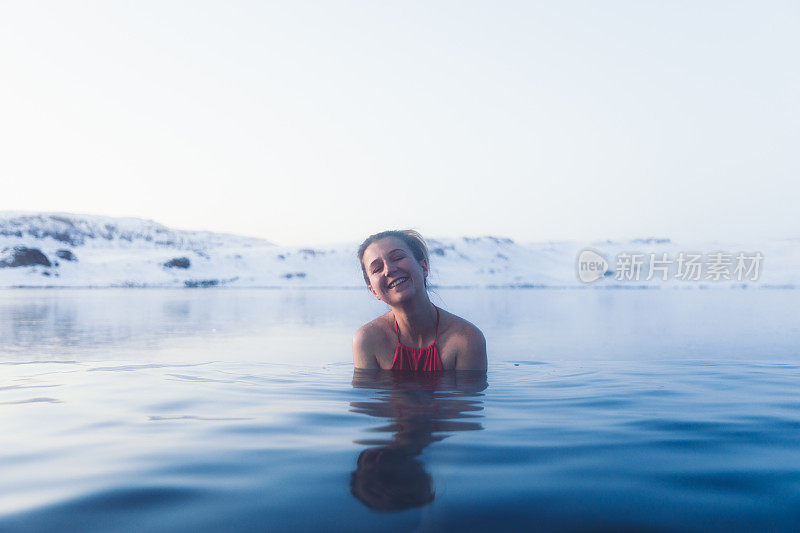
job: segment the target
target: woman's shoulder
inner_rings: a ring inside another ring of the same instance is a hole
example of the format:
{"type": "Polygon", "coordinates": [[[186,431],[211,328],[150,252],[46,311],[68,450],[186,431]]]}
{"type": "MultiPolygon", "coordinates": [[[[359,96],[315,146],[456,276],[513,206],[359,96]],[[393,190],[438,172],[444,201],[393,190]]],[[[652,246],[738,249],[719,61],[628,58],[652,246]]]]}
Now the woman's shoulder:
{"type": "Polygon", "coordinates": [[[378,317],[374,318],[356,330],[356,335],[360,335],[370,337],[378,335],[383,335],[388,331],[394,331],[394,316],[390,310],[389,312],[378,317]]]}
{"type": "Polygon", "coordinates": [[[479,328],[465,319],[459,316],[444,310],[440,309],[441,318],[445,324],[444,332],[448,337],[452,337],[465,342],[485,341],[483,334],[479,328]]]}
{"type": "Polygon", "coordinates": [[[379,368],[384,366],[378,360],[388,347],[394,340],[392,336],[392,329],[394,322],[391,313],[380,316],[358,328],[353,337],[353,343],[354,361],[357,368],[379,368]]]}
{"type": "Polygon", "coordinates": [[[376,318],[358,328],[354,335],[354,339],[359,339],[363,341],[379,341],[391,336],[388,334],[393,333],[394,322],[392,312],[389,312],[376,318]]]}
{"type": "Polygon", "coordinates": [[[481,329],[465,319],[447,311],[440,310],[445,323],[442,333],[442,343],[445,353],[453,355],[455,360],[446,365],[458,369],[486,369],[487,362],[486,353],[486,341],[481,329]]]}

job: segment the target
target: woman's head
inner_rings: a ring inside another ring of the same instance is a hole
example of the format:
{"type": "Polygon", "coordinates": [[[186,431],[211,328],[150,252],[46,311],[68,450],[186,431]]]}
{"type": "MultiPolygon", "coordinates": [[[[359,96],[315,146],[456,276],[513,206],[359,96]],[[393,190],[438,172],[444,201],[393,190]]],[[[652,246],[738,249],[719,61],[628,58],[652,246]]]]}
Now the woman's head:
{"type": "Polygon", "coordinates": [[[369,508],[379,511],[399,511],[427,505],[433,502],[435,497],[432,477],[426,472],[423,464],[413,452],[399,447],[383,446],[364,450],[358,458],[356,471],[352,473],[350,483],[351,493],[369,508]]]}
{"type": "Polygon", "coordinates": [[[426,290],[429,265],[429,258],[427,246],[419,233],[413,230],[390,230],[371,235],[358,248],[358,256],[365,282],[375,296],[382,300],[411,293],[415,287],[426,290]]]}

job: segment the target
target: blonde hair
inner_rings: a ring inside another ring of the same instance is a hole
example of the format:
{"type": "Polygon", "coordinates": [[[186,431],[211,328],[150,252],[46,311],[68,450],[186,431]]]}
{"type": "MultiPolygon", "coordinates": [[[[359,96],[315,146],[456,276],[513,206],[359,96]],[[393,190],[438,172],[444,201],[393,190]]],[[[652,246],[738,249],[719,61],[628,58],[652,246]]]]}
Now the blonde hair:
{"type": "MultiPolygon", "coordinates": [[[[362,242],[358,249],[357,255],[362,269],[362,273],[366,284],[369,285],[369,278],[363,263],[363,258],[366,248],[374,242],[387,237],[394,237],[400,239],[409,249],[414,257],[418,262],[425,260],[430,268],[429,254],[426,242],[418,231],[410,229],[404,230],[389,230],[371,235],[362,242]]],[[[427,287],[427,278],[424,285],[427,287]]]]}

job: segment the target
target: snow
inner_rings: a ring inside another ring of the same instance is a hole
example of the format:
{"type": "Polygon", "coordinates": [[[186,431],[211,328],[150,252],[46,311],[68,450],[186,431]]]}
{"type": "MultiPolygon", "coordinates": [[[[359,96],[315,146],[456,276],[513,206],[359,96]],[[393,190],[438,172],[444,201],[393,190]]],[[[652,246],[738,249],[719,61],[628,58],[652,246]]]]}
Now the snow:
{"type": "MultiPolygon", "coordinates": [[[[0,212],[0,259],[14,253],[14,247],[37,249],[46,255],[53,266],[0,267],[0,288],[21,287],[193,287],[198,286],[253,287],[360,288],[365,285],[355,253],[359,243],[322,247],[281,247],[261,239],[208,232],[174,230],[150,220],[56,213],[0,212]],[[68,249],[77,261],[62,260],[55,252],[68,249]]],[[[691,242],[677,243],[665,238],[646,238],[623,242],[547,242],[520,244],[506,238],[487,236],[428,239],[431,256],[431,285],[443,287],[602,287],[703,288],[730,287],[793,288],[800,287],[795,274],[800,266],[800,240],[787,239],[756,243],[691,242]],[[646,280],[646,267],[639,281],[617,281],[612,274],[588,286],[580,282],[576,273],[576,262],[579,252],[588,247],[608,258],[612,271],[617,253],[668,253],[672,258],[680,251],[710,253],[715,251],[760,253],[764,256],[759,279],[751,281],[716,281],[646,280]]]]}

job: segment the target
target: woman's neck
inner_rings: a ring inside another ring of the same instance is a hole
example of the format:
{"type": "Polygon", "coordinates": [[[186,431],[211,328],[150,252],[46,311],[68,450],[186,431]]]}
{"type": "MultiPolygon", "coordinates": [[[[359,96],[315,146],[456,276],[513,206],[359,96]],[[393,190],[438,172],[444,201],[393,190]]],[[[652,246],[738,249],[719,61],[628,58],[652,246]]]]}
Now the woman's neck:
{"type": "Polygon", "coordinates": [[[426,294],[424,299],[421,298],[402,307],[393,307],[392,312],[399,328],[401,341],[405,339],[405,344],[410,347],[427,347],[432,343],[436,333],[436,309],[430,301],[426,294]]]}

